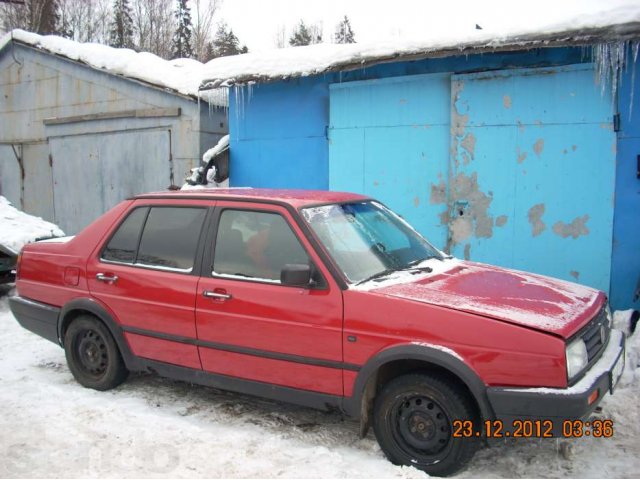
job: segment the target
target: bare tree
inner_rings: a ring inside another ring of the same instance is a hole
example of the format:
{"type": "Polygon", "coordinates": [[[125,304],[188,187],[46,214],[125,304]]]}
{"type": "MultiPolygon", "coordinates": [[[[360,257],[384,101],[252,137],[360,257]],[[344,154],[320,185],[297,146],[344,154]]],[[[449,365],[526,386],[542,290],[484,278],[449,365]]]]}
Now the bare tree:
{"type": "Polygon", "coordinates": [[[192,31],[192,48],[195,58],[200,61],[206,61],[208,54],[208,45],[213,35],[215,23],[215,15],[223,0],[191,0],[191,10],[193,26],[192,31]]]}
{"type": "Polygon", "coordinates": [[[111,0],[58,0],[59,5],[60,25],[60,29],[62,34],[74,40],[82,42],[87,42],[106,43],[108,40],[108,31],[111,18],[111,0]]]}
{"type": "Polygon", "coordinates": [[[43,34],[53,34],[58,33],[59,21],[58,0],[26,0],[22,3],[8,3],[4,2],[0,4],[0,13],[2,20],[3,28],[8,31],[17,28],[43,34]]]}
{"type": "Polygon", "coordinates": [[[131,2],[134,28],[136,37],[136,46],[138,50],[151,52],[165,59],[170,59],[172,55],[172,40],[176,25],[173,9],[174,3],[172,0],[135,0],[131,2]]]}
{"type": "Polygon", "coordinates": [[[275,44],[277,48],[285,48],[287,45],[286,27],[283,25],[279,25],[276,31],[274,38],[275,44]]]}

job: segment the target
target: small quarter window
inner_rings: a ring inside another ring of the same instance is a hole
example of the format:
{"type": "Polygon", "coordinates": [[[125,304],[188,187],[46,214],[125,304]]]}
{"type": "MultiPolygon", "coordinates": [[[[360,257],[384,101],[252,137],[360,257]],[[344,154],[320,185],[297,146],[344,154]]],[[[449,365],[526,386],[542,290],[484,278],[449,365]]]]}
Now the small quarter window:
{"type": "Polygon", "coordinates": [[[137,258],[135,263],[144,266],[158,267],[187,272],[192,270],[194,264],[197,246],[207,209],[201,208],[173,207],[153,207],[150,212],[144,227],[137,258]]]}
{"type": "Polygon", "coordinates": [[[103,252],[102,257],[103,260],[123,263],[132,263],[134,262],[141,230],[149,208],[137,208],[131,212],[112,237],[103,252]]]}
{"type": "Polygon", "coordinates": [[[301,244],[283,217],[276,213],[236,210],[224,210],[222,214],[219,223],[214,253],[213,274],[265,280],[280,284],[281,270],[288,264],[310,264],[310,260],[301,244]]]}

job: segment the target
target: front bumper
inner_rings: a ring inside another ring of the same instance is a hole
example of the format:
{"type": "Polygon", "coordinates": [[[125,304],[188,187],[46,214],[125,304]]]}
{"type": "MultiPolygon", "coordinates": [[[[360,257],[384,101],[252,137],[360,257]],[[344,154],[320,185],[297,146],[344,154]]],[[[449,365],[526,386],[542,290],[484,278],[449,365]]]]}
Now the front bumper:
{"type": "Polygon", "coordinates": [[[568,388],[523,388],[491,387],[487,389],[487,395],[497,419],[502,421],[505,430],[509,430],[513,425],[514,421],[525,420],[551,420],[553,424],[553,433],[558,436],[562,434],[563,421],[583,419],[589,416],[600,402],[607,392],[612,393],[622,374],[625,360],[625,338],[623,333],[617,330],[611,330],[609,341],[601,357],[579,382],[568,388]]]}
{"type": "Polygon", "coordinates": [[[50,341],[59,344],[58,333],[58,319],[60,312],[60,308],[28,299],[18,296],[9,297],[9,303],[11,311],[22,327],[33,332],[50,341]]]}

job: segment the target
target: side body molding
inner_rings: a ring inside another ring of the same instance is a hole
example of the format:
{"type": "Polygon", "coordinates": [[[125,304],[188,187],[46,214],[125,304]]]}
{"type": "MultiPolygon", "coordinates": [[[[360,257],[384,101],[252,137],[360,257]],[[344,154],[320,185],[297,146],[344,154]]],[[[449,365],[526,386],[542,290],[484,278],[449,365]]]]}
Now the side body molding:
{"type": "Polygon", "coordinates": [[[488,399],[487,392],[487,387],[477,374],[460,358],[454,353],[426,345],[411,343],[413,344],[403,344],[387,348],[374,356],[362,366],[356,379],[352,397],[343,399],[343,409],[348,415],[357,418],[361,418],[363,398],[368,381],[375,377],[379,369],[385,365],[395,361],[412,360],[428,363],[443,368],[458,377],[467,387],[476,400],[484,419],[493,419],[495,415],[488,399]]]}

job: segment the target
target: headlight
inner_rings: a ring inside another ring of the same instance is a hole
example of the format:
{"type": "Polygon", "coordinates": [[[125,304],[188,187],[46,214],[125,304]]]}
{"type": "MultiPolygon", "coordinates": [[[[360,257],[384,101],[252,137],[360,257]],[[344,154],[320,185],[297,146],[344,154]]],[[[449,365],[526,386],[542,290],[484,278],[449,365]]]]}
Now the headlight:
{"type": "Polygon", "coordinates": [[[570,381],[574,377],[586,367],[588,363],[588,355],[586,345],[583,340],[579,338],[570,343],[566,348],[566,361],[568,377],[570,381]]]}

